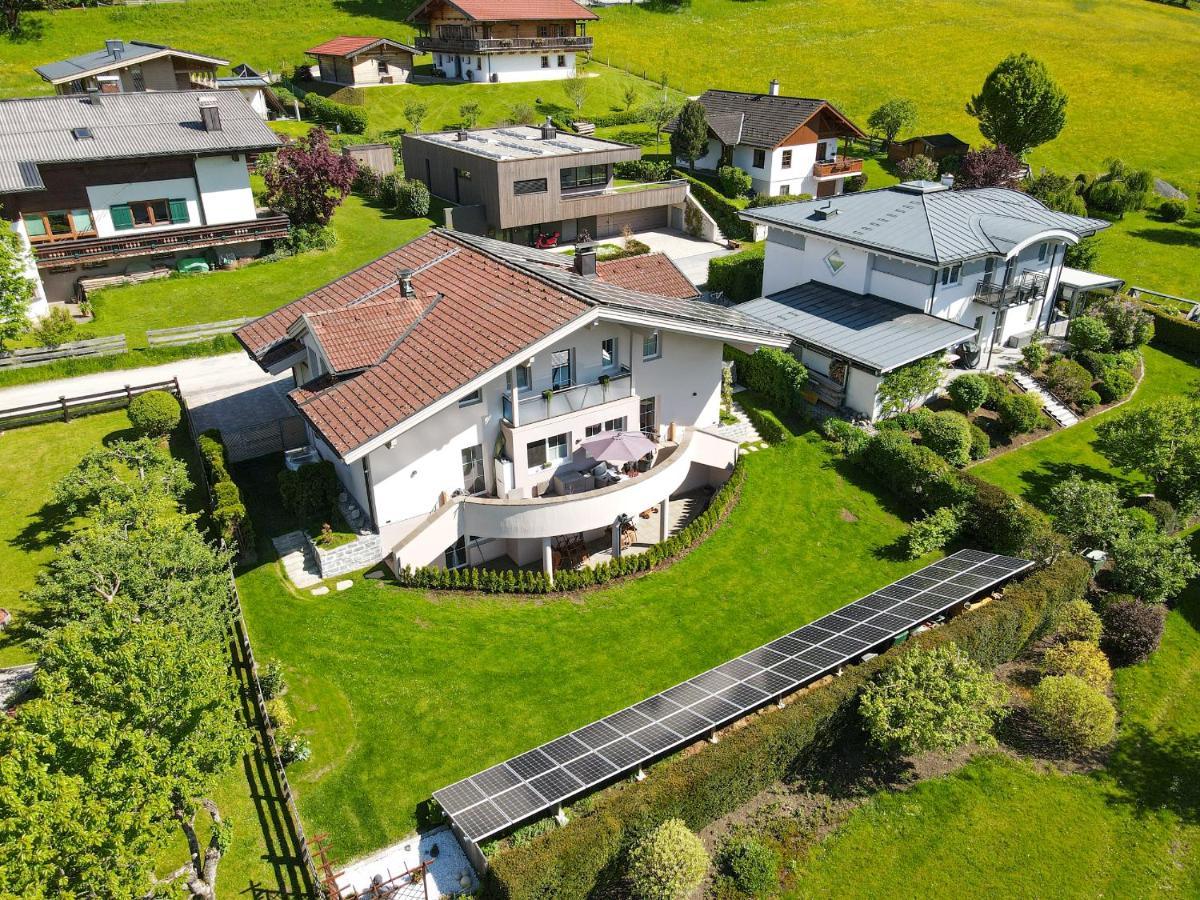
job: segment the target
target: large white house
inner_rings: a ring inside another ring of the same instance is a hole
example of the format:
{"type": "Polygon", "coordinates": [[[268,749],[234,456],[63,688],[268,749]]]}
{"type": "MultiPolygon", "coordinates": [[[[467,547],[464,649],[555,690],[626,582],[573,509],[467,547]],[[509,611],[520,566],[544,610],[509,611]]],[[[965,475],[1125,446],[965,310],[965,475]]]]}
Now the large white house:
{"type": "Polygon", "coordinates": [[[435,72],[449,79],[479,82],[509,82],[565,79],[575,75],[577,54],[591,52],[593,40],[586,32],[586,22],[598,19],[596,14],[572,0],[427,0],[418,6],[408,18],[421,32],[415,41],[418,52],[432,54],[435,72]]]}
{"type": "Polygon", "coordinates": [[[593,249],[580,247],[574,259],[440,228],[243,328],[236,336],[267,372],[293,371],[298,388],[290,395],[319,454],[334,463],[342,483],[378,530],[393,566],[474,564],[505,556],[520,566],[540,561],[551,574],[554,543],[567,535],[585,542],[616,536],[624,519],[658,507],[663,538],[667,537],[672,497],[726,480],[737,457],[738,443],[713,432],[719,421],[723,345],[786,347],[788,336],[737,311],[690,299],[696,289],[661,255],[597,264],[593,249]],[[642,433],[655,442],[655,454],[624,474],[608,471],[580,447],[591,437],[616,432],[642,433]]]}
{"type": "Polygon", "coordinates": [[[1006,189],[951,190],[948,182],[909,182],[884,189],[745,211],[743,218],[768,228],[762,297],[738,308],[792,335],[820,399],[873,418],[878,414],[878,384],[891,370],[954,347],[971,364],[986,368],[992,347],[1020,345],[1049,325],[1060,284],[1097,283],[1063,264],[1066,248],[1108,226],[1106,221],[1053,211],[1025,193],[1006,189]]]}
{"type": "MultiPolygon", "coordinates": [[[[772,196],[807,194],[818,198],[842,193],[846,179],[862,174],[863,160],[839,152],[839,140],[865,136],[858,127],[827,100],[780,96],[778,82],[772,80],[768,94],[710,89],[696,99],[704,108],[709,134],[707,152],[694,163],[699,170],[714,171],[725,165],[734,165],[751,175],[754,192],[772,196]]],[[[688,161],[676,159],[676,165],[687,166],[688,161]]]]}

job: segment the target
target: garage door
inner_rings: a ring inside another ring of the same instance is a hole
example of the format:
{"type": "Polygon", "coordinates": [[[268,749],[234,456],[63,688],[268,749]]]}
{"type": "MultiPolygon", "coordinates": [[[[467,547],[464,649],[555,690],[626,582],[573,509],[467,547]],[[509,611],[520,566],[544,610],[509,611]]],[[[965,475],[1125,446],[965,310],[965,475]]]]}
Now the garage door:
{"type": "Polygon", "coordinates": [[[599,217],[597,225],[598,231],[596,237],[608,237],[621,234],[626,225],[635,232],[655,229],[665,227],[668,223],[668,206],[660,206],[651,208],[609,215],[599,217]]]}

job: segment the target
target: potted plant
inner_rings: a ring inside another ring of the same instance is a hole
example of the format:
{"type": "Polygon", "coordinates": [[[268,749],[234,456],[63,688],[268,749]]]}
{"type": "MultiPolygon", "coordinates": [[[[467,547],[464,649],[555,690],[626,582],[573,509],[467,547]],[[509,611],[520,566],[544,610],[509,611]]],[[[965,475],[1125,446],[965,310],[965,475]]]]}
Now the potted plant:
{"type": "Polygon", "coordinates": [[[549,404],[554,394],[554,390],[549,388],[542,391],[542,396],[548,405],[549,404]]]}

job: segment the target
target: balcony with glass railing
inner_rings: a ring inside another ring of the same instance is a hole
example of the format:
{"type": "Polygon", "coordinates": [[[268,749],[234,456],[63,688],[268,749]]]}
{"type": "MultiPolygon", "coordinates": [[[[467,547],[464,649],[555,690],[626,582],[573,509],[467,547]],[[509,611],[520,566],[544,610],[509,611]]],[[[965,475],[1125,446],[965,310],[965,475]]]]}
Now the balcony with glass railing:
{"type": "Polygon", "coordinates": [[[502,395],[502,413],[507,424],[517,427],[544,421],[551,418],[576,412],[633,396],[633,384],[629,368],[623,367],[609,375],[600,375],[596,380],[572,385],[555,390],[549,389],[542,393],[515,394],[510,389],[502,395]]]}

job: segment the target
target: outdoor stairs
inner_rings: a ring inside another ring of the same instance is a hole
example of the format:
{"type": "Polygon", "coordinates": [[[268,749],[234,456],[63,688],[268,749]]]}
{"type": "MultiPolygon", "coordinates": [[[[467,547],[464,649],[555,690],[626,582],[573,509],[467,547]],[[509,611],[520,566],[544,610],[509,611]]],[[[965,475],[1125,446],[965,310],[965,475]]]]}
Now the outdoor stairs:
{"type": "MultiPolygon", "coordinates": [[[[757,444],[763,442],[761,437],[741,406],[737,401],[735,393],[731,412],[738,422],[725,425],[720,425],[709,430],[722,437],[737,441],[740,444],[757,444]]],[[[739,388],[735,386],[735,391],[739,388]]]]}
{"type": "Polygon", "coordinates": [[[288,577],[297,588],[307,588],[321,581],[320,570],[317,560],[302,531],[297,530],[271,539],[288,577]]]}
{"type": "Polygon", "coordinates": [[[1014,372],[1014,381],[1023,391],[1037,395],[1042,399],[1045,411],[1052,419],[1062,427],[1068,427],[1079,422],[1078,416],[1056,399],[1027,374],[1022,372],[1014,372]]]}

